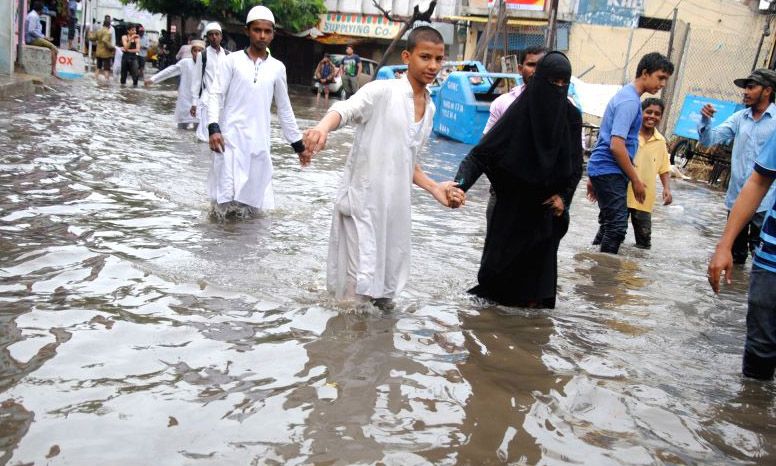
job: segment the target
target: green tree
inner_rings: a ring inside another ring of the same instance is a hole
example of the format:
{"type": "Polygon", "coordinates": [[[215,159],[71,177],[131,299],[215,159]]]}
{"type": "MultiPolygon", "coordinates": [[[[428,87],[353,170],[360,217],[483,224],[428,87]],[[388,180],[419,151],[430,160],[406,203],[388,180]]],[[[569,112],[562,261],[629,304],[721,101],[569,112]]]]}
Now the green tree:
{"type": "Polygon", "coordinates": [[[257,4],[263,4],[272,10],[279,27],[294,32],[299,32],[307,29],[318,23],[319,15],[327,12],[322,0],[265,0],[256,2],[243,0],[122,0],[124,4],[133,3],[145,10],[170,16],[191,17],[197,18],[204,17],[226,20],[232,19],[243,21],[249,9],[257,4]]]}

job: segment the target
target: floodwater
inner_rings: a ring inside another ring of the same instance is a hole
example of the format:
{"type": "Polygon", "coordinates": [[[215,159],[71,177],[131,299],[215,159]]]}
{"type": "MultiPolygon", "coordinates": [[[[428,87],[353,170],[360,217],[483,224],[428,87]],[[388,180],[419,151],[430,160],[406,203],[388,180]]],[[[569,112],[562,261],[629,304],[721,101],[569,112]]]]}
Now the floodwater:
{"type": "MultiPolygon", "coordinates": [[[[205,191],[209,154],[190,131],[177,130],[172,122],[175,88],[125,89],[88,80],[57,84],[55,91],[0,105],[0,464],[218,465],[233,464],[774,464],[776,446],[776,390],[772,384],[744,382],[739,375],[744,337],[747,271],[738,269],[734,285],[715,298],[705,280],[706,263],[725,220],[721,194],[687,182],[675,182],[673,208],[656,208],[652,251],[637,250],[630,234],[620,257],[599,254],[588,244],[595,233],[597,209],[577,190],[570,229],[560,248],[558,309],[543,311],[499,307],[472,300],[464,291],[474,284],[484,236],[485,180],[474,187],[463,210],[445,210],[418,189],[413,202],[413,262],[410,282],[392,311],[348,308],[331,301],[325,290],[325,264],[333,195],[354,133],[346,128],[332,135],[329,149],[303,170],[275,127],[273,141],[277,209],[260,216],[222,224],[209,219],[205,191]]],[[[448,180],[469,147],[433,137],[422,162],[433,177],[448,180]]],[[[311,126],[324,112],[302,89],[291,96],[301,127],[311,126]]]]}

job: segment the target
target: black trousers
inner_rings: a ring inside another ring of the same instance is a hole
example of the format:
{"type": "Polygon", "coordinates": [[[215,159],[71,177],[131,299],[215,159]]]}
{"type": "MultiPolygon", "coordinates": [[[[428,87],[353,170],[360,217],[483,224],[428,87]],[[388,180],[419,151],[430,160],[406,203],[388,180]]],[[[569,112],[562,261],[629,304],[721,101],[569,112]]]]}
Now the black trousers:
{"type": "Polygon", "coordinates": [[[127,73],[131,74],[133,81],[133,85],[137,86],[139,75],[138,56],[133,53],[125,53],[122,55],[121,70],[121,74],[120,83],[125,85],[127,78],[127,73]]]}
{"type": "Polygon", "coordinates": [[[636,241],[636,246],[640,248],[647,249],[651,249],[651,213],[649,212],[643,211],[636,209],[629,208],[628,210],[636,241]]]}

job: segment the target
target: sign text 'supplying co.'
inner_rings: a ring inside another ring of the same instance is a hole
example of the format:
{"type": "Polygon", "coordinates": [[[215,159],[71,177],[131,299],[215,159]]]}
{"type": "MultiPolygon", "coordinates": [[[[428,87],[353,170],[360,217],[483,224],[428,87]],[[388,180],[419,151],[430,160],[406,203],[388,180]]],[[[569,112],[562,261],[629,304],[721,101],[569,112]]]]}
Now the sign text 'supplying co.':
{"type": "Polygon", "coordinates": [[[344,35],[391,39],[401,30],[401,23],[390,21],[382,16],[370,15],[346,14],[340,14],[330,13],[321,15],[321,31],[329,34],[333,33],[344,35]]]}

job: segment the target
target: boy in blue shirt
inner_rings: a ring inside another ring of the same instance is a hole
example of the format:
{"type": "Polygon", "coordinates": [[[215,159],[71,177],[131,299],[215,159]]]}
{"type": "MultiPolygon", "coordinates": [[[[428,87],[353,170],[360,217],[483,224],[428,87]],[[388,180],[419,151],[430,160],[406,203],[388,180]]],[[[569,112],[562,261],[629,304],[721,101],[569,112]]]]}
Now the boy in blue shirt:
{"type": "MultiPolygon", "coordinates": [[[[772,380],[776,366],[776,214],[774,202],[769,208],[764,220],[760,234],[761,244],[755,252],[750,279],[747,318],[747,332],[742,371],[744,376],[764,380],[772,380]]],[[[733,266],[732,246],[737,236],[752,218],[776,177],[776,133],[769,138],[754,163],[754,170],[744,185],[733,206],[723,233],[708,266],[707,278],[714,292],[719,292],[721,273],[724,273],[726,282],[730,285],[733,266]]]]}
{"type": "Polygon", "coordinates": [[[593,243],[600,246],[601,252],[617,254],[626,234],[628,217],[627,200],[628,181],[632,183],[634,195],[638,202],[643,202],[646,194],[644,181],[639,179],[638,173],[632,162],[638,148],[638,136],[642,120],[640,96],[645,93],[655,94],[661,90],[674,70],[673,64],[664,56],[656,52],[643,55],[637,67],[635,80],[621,89],[608,103],[602,120],[598,139],[588,162],[588,170],[589,180],[587,186],[588,198],[599,201],[599,230],[593,243]]]}

